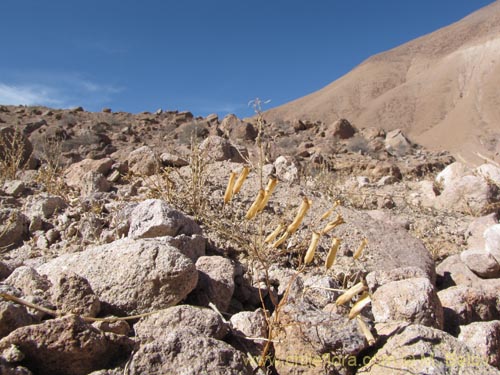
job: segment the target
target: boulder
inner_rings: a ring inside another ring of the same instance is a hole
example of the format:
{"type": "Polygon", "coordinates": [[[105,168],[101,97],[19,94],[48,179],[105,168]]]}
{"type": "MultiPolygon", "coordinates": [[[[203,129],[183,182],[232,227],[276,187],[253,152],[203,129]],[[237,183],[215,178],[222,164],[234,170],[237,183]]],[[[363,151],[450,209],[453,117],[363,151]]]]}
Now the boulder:
{"type": "Polygon", "coordinates": [[[379,287],[371,296],[372,302],[372,312],[376,322],[385,323],[391,321],[404,321],[434,327],[440,329],[443,327],[443,310],[435,289],[428,279],[421,277],[389,282],[379,287]]]}
{"type": "Polygon", "coordinates": [[[500,299],[498,299],[496,289],[490,289],[486,290],[462,286],[454,286],[438,292],[438,295],[444,310],[444,330],[453,334],[458,333],[459,325],[466,325],[473,322],[500,319],[500,299]]]}
{"type": "Polygon", "coordinates": [[[411,152],[412,146],[408,139],[405,136],[399,128],[395,130],[391,131],[386,134],[385,143],[385,149],[389,154],[397,157],[401,157],[406,155],[411,152]]]}
{"type": "Polygon", "coordinates": [[[483,250],[464,250],[460,255],[461,259],[469,269],[479,276],[483,278],[500,278],[500,265],[495,259],[492,255],[483,250]]]}
{"type": "Polygon", "coordinates": [[[137,240],[123,239],[107,244],[89,248],[80,253],[62,255],[38,267],[38,272],[46,275],[55,283],[63,272],[71,271],[86,279],[101,302],[106,304],[111,312],[115,311],[122,314],[138,314],[169,307],[178,303],[186,297],[195,287],[198,279],[198,273],[192,261],[184,255],[176,248],[158,239],[143,239],[137,240]]]}
{"type": "Polygon", "coordinates": [[[487,215],[479,217],[473,220],[468,226],[465,234],[467,242],[467,248],[473,250],[485,250],[485,242],[484,233],[486,229],[498,223],[497,213],[492,213],[487,215]]]}
{"type": "Polygon", "coordinates": [[[154,152],[150,147],[146,146],[142,146],[129,154],[127,159],[129,168],[129,171],[137,175],[144,176],[150,176],[158,172],[158,161],[154,152]]]}
{"type": "Polygon", "coordinates": [[[358,370],[356,374],[384,375],[388,373],[400,375],[407,374],[426,374],[441,375],[458,374],[462,375],[493,374],[498,375],[500,371],[489,365],[483,356],[473,351],[454,337],[437,329],[420,325],[409,325],[401,330],[398,334],[391,336],[383,347],[371,358],[367,356],[358,359],[364,366],[358,370]]]}
{"type": "Polygon", "coordinates": [[[288,156],[279,156],[274,162],[273,164],[276,170],[276,175],[280,180],[291,183],[297,180],[299,176],[299,169],[297,164],[295,160],[288,156]]]}
{"type": "Polygon", "coordinates": [[[402,280],[417,278],[427,278],[427,275],[421,268],[410,266],[404,267],[392,269],[387,271],[380,270],[376,270],[371,272],[367,274],[365,279],[370,292],[371,294],[375,293],[378,288],[389,283],[402,280]]]}
{"type": "Polygon", "coordinates": [[[458,340],[464,343],[475,353],[483,357],[491,365],[497,368],[500,368],[500,323],[499,319],[494,321],[486,322],[476,322],[464,326],[460,326],[460,333],[458,337],[458,340]]]}
{"type": "Polygon", "coordinates": [[[79,162],[71,164],[64,172],[64,180],[68,186],[72,187],[81,188],[84,177],[87,173],[92,172],[96,173],[100,175],[104,176],[108,175],[114,162],[111,158],[104,158],[96,160],[92,159],[85,159],[79,162]]]}
{"type": "Polygon", "coordinates": [[[12,269],[5,263],[1,261],[0,262],[0,281],[2,281],[6,278],[12,273],[12,269]]]}
{"type": "Polygon", "coordinates": [[[219,127],[224,135],[229,138],[236,140],[254,141],[258,133],[253,124],[238,119],[234,114],[230,114],[225,116],[221,123],[219,127]]]}
{"type": "Polygon", "coordinates": [[[265,343],[265,340],[258,340],[257,338],[267,339],[267,323],[264,311],[260,308],[254,311],[243,311],[235,314],[231,317],[230,321],[233,331],[233,335],[237,336],[239,340],[247,338],[252,338],[246,342],[246,347],[249,348],[252,354],[257,355],[261,352],[265,343]]]}
{"type": "Polygon", "coordinates": [[[485,248],[486,252],[490,254],[494,257],[497,262],[500,262],[500,224],[496,224],[488,228],[484,233],[485,244],[485,248]]]}
{"type": "Polygon", "coordinates": [[[228,310],[235,287],[234,279],[236,270],[234,265],[229,259],[219,256],[201,256],[196,263],[196,268],[199,274],[197,287],[189,297],[189,301],[193,304],[207,306],[211,301],[219,310],[224,312],[228,310]]]}
{"type": "Polygon", "coordinates": [[[160,158],[162,165],[169,167],[183,167],[189,165],[189,162],[185,159],[179,156],[166,152],[165,152],[160,155],[160,158]]]}
{"type": "Polygon", "coordinates": [[[163,201],[158,199],[149,199],[140,203],[131,211],[130,218],[130,228],[128,232],[128,236],[135,239],[142,238],[149,238],[165,236],[176,236],[182,234],[189,235],[201,233],[201,229],[193,220],[163,201]]]}
{"type": "Polygon", "coordinates": [[[22,266],[15,269],[11,274],[4,282],[9,285],[20,290],[25,295],[35,295],[44,296],[51,286],[51,284],[47,278],[39,274],[34,268],[26,266],[22,266]]]}
{"type": "Polygon", "coordinates": [[[446,167],[440,172],[437,175],[435,179],[436,183],[441,187],[441,190],[448,189],[450,188],[461,179],[466,176],[471,174],[471,170],[466,166],[462,163],[458,162],[454,162],[446,167]]]}
{"type": "Polygon", "coordinates": [[[63,198],[45,193],[36,196],[32,196],[28,197],[27,206],[28,217],[31,218],[38,216],[47,219],[51,218],[55,213],[60,212],[65,209],[67,205],[63,198]]]}
{"type": "Polygon", "coordinates": [[[456,254],[448,257],[441,262],[436,268],[437,278],[437,285],[441,290],[452,286],[456,286],[460,285],[472,287],[479,287],[483,283],[482,279],[471,270],[462,260],[460,255],[456,254]]]}
{"type": "Polygon", "coordinates": [[[110,367],[126,357],[133,350],[133,341],[127,337],[104,333],[86,323],[80,317],[72,315],[58,319],[49,320],[37,325],[26,326],[18,329],[0,340],[0,352],[14,345],[21,351],[24,356],[22,363],[33,372],[40,375],[86,375],[91,371],[110,367]]]}
{"type": "Polygon", "coordinates": [[[219,315],[214,311],[210,309],[196,306],[186,305],[177,305],[142,318],[134,326],[136,336],[143,342],[157,341],[166,337],[173,331],[177,329],[184,329],[188,328],[202,336],[210,337],[219,340],[223,339],[229,331],[229,327],[224,323],[219,315]]]}
{"type": "Polygon", "coordinates": [[[28,218],[17,209],[3,208],[0,211],[0,248],[10,248],[16,245],[20,244],[27,234],[28,232],[28,218]]]}
{"type": "Polygon", "coordinates": [[[344,119],[340,119],[336,121],[330,126],[330,127],[333,137],[335,137],[341,139],[347,139],[353,137],[356,132],[356,129],[352,126],[348,120],[344,119]]]}
{"type": "Polygon", "coordinates": [[[199,147],[201,152],[205,153],[208,158],[213,161],[220,161],[229,160],[233,162],[241,163],[245,163],[245,160],[240,152],[236,147],[231,144],[229,140],[218,136],[213,135],[208,137],[201,143],[199,147]]]}
{"type": "Polygon", "coordinates": [[[32,324],[33,324],[33,318],[28,312],[25,307],[17,304],[0,299],[0,338],[6,336],[11,332],[17,329],[17,328],[32,324]]]}
{"type": "Polygon", "coordinates": [[[51,289],[52,300],[58,310],[67,314],[75,314],[90,317],[96,317],[100,310],[100,302],[86,279],[74,273],[62,273],[51,289]]]}
{"type": "Polygon", "coordinates": [[[347,316],[319,310],[305,303],[286,303],[280,311],[280,328],[274,327],[275,331],[273,335],[275,354],[274,363],[277,371],[280,375],[295,374],[308,374],[343,373],[347,372],[348,364],[342,359],[349,358],[354,358],[364,349],[368,346],[365,338],[358,328],[356,320],[348,320],[347,316]]]}
{"type": "Polygon", "coordinates": [[[498,185],[500,184],[500,168],[491,164],[486,163],[480,166],[475,169],[475,173],[480,176],[498,185]]]}
{"type": "Polygon", "coordinates": [[[249,375],[253,374],[252,368],[247,364],[249,360],[241,353],[225,342],[201,335],[197,332],[186,329],[173,330],[159,340],[142,345],[129,362],[127,375],[160,374],[177,374],[181,368],[183,375],[211,374],[216,375],[249,375]]]}
{"type": "Polygon", "coordinates": [[[20,197],[26,190],[26,185],[23,181],[19,180],[7,180],[3,185],[3,190],[7,195],[15,197],[20,197]]]}

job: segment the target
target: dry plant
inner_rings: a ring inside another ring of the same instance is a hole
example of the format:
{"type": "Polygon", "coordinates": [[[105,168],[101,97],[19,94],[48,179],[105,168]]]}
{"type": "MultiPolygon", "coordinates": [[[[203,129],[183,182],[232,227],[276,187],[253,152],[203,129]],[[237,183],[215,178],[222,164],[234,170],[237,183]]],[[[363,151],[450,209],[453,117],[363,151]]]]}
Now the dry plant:
{"type": "Polygon", "coordinates": [[[24,135],[18,129],[10,128],[3,128],[0,132],[0,182],[10,179],[15,179],[17,172],[24,168],[30,156],[26,154],[25,142],[24,135]]]}
{"type": "Polygon", "coordinates": [[[42,164],[38,171],[36,178],[36,182],[37,182],[44,186],[45,190],[51,194],[62,197],[69,202],[71,198],[70,190],[62,178],[62,163],[61,159],[62,149],[62,140],[45,138],[41,144],[40,159],[42,164]]]}

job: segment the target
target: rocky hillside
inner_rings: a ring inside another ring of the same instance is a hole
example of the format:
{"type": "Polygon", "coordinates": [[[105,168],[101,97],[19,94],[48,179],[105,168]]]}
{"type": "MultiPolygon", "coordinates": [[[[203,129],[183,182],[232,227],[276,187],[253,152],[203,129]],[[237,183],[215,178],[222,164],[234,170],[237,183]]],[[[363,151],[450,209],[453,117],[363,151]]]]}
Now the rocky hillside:
{"type": "Polygon", "coordinates": [[[379,127],[389,131],[400,127],[414,141],[434,150],[446,149],[468,160],[478,162],[477,152],[500,161],[500,152],[498,124],[500,120],[500,95],[497,88],[500,84],[500,2],[497,1],[451,25],[386,52],[373,56],[345,75],[319,91],[269,111],[265,116],[270,120],[292,121],[298,119],[306,119],[331,123],[343,116],[359,127],[379,127]]]}
{"type": "Polygon", "coordinates": [[[471,169],[445,152],[431,152],[409,141],[402,130],[358,129],[343,118],[329,125],[299,119],[289,126],[282,122],[266,123],[259,115],[250,123],[234,116],[197,118],[188,112],[164,111],[136,114],[111,112],[90,113],[80,108],[61,110],[37,107],[0,106],[0,373],[21,375],[258,374],[385,374],[425,373],[500,374],[500,223],[500,167],[490,163],[471,169]]]}

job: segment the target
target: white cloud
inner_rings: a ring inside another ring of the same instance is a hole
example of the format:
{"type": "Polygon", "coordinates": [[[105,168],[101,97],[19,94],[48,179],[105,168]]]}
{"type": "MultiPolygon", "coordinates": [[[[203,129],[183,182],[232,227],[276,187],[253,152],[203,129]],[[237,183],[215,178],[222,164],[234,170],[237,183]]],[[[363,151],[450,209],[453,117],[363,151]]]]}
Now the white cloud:
{"type": "Polygon", "coordinates": [[[0,104],[13,105],[41,105],[62,108],[69,108],[75,106],[82,106],[90,110],[97,110],[111,101],[114,95],[122,91],[122,88],[111,85],[101,83],[97,83],[85,78],[80,74],[64,74],[41,74],[39,78],[31,77],[37,81],[25,83],[27,82],[0,82],[0,104]]]}
{"type": "Polygon", "coordinates": [[[52,105],[59,106],[63,104],[63,102],[55,96],[54,89],[40,85],[9,85],[0,83],[0,104],[11,105],[52,105]]]}

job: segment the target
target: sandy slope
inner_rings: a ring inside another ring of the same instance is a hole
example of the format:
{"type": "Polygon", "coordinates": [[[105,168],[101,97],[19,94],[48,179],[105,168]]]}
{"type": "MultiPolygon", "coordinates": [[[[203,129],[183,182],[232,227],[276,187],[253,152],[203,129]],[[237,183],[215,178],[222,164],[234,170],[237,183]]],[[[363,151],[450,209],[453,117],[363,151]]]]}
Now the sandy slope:
{"type": "Polygon", "coordinates": [[[344,76],[318,91],[267,112],[267,118],[275,120],[311,119],[331,122],[340,117],[346,117],[358,127],[378,126],[387,129],[402,128],[413,140],[427,147],[449,150],[469,160],[474,160],[474,154],[478,152],[493,157],[500,162],[500,0],[451,25],[386,52],[373,56],[344,76]]]}

